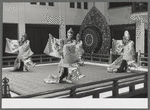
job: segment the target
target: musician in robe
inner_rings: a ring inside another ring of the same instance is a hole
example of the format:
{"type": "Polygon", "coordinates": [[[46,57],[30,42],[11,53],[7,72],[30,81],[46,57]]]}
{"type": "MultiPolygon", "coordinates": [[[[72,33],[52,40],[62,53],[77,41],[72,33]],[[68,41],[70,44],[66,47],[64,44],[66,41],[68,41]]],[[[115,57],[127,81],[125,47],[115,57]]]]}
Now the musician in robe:
{"type": "MultiPolygon", "coordinates": [[[[11,50],[13,49],[10,49],[8,52],[8,47],[6,47],[7,49],[6,48],[5,52],[10,53],[18,53],[18,55],[14,63],[14,68],[10,71],[28,71],[28,67],[35,67],[36,63],[33,63],[31,57],[33,55],[33,51],[32,53],[30,46],[30,42],[27,38],[27,34],[26,34],[22,35],[22,36],[20,40],[18,40],[18,45],[15,49],[11,50]]],[[[12,42],[14,41],[7,38],[7,44],[8,42],[12,42]]],[[[9,47],[9,48],[12,48],[10,44],[9,47]]],[[[16,41],[17,41],[17,40],[13,40],[16,41]]]]}

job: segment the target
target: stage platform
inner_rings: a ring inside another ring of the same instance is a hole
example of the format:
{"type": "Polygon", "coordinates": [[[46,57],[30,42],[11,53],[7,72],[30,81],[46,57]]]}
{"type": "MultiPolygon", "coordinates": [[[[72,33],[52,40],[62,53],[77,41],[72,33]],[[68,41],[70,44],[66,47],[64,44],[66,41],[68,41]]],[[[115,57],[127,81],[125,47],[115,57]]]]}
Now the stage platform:
{"type": "Polygon", "coordinates": [[[2,71],[2,78],[6,77],[9,79],[9,83],[11,91],[19,95],[25,95],[34,94],[51,90],[64,89],[68,87],[70,87],[74,85],[80,85],[85,84],[91,82],[99,81],[104,80],[115,78],[123,76],[129,76],[135,74],[140,74],[148,70],[134,70],[130,73],[109,73],[107,72],[107,68],[108,64],[106,64],[90,63],[86,62],[84,66],[80,68],[83,75],[85,75],[85,77],[79,80],[75,81],[73,81],[73,84],[69,84],[65,82],[64,82],[57,84],[48,84],[44,83],[43,79],[47,78],[47,77],[50,73],[54,75],[57,75],[57,68],[58,64],[57,63],[45,64],[38,65],[34,68],[30,68],[29,71],[30,72],[11,72],[10,73],[9,68],[3,68],[2,71]]]}

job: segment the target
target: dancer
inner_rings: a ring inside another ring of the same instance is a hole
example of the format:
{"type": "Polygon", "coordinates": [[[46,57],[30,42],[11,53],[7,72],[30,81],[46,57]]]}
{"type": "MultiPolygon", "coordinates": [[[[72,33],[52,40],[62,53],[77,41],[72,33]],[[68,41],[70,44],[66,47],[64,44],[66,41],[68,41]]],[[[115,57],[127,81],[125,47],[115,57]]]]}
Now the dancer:
{"type": "MultiPolygon", "coordinates": [[[[31,59],[31,57],[33,54],[33,53],[30,48],[30,42],[27,38],[27,34],[26,34],[22,35],[22,36],[21,40],[18,41],[18,45],[19,44],[17,48],[11,51],[11,53],[18,53],[18,55],[14,63],[14,67],[13,70],[10,71],[28,71],[28,67],[35,67],[36,63],[33,63],[31,59]]],[[[11,40],[9,39],[7,38],[7,40],[11,40]]]]}
{"type": "Polygon", "coordinates": [[[78,54],[79,60],[82,61],[82,56],[84,52],[82,45],[83,43],[81,39],[81,35],[80,37],[79,32],[76,36],[76,50],[78,54]]]}
{"type": "Polygon", "coordinates": [[[126,41],[125,36],[127,35],[123,36],[123,41],[122,39],[123,44],[121,52],[121,56],[118,58],[121,58],[119,62],[118,61],[118,65],[119,63],[118,68],[117,68],[112,71],[118,73],[125,72],[127,71],[127,62],[124,58],[123,60],[124,50],[124,48],[126,44],[126,41]]]}
{"type": "Polygon", "coordinates": [[[82,66],[84,62],[82,59],[82,55],[84,54],[84,51],[82,46],[83,42],[82,42],[80,34],[78,33],[76,36],[76,49],[78,56],[78,60],[77,64],[78,64],[77,68],[77,72],[79,75],[79,79],[83,78],[84,77],[86,76],[81,74],[83,73],[80,72],[80,66],[82,66]]]}
{"type": "Polygon", "coordinates": [[[72,29],[73,28],[70,28],[67,33],[67,39],[64,39],[63,41],[63,39],[59,42],[61,42],[60,48],[60,52],[62,56],[60,62],[58,66],[59,76],[59,81],[63,81],[61,80],[68,82],[68,83],[72,83],[71,78],[71,73],[69,72],[72,72],[68,70],[69,66],[72,64],[74,59],[72,59],[72,58],[76,56],[74,56],[71,58],[68,58],[67,53],[69,51],[65,51],[68,50],[72,51],[75,49],[73,49],[75,45],[75,40],[73,40],[73,37],[74,33],[72,29]]]}
{"type": "MultiPolygon", "coordinates": [[[[44,82],[47,83],[58,83],[62,81],[62,80],[67,82],[68,83],[72,83],[71,78],[71,73],[69,72],[72,72],[67,69],[70,67],[75,61],[76,63],[77,58],[75,54],[74,55],[75,47],[76,43],[75,40],[72,39],[73,37],[74,32],[73,31],[71,27],[67,32],[67,39],[61,39],[58,44],[58,42],[57,42],[52,45],[57,45],[56,44],[60,46],[57,49],[59,53],[59,55],[61,55],[60,59],[61,57],[61,59],[58,65],[58,71],[59,75],[57,76],[55,76],[51,74],[49,74],[48,78],[44,79],[44,82]]],[[[55,47],[57,46],[53,46],[55,47]]]]}
{"type": "Polygon", "coordinates": [[[119,68],[122,62],[123,54],[123,49],[125,44],[123,43],[125,43],[124,38],[123,36],[123,40],[116,40],[112,39],[113,41],[114,46],[113,49],[115,50],[110,51],[112,55],[113,53],[116,54],[120,55],[112,64],[107,67],[107,71],[110,72],[116,72],[118,68],[119,68]]]}
{"type": "Polygon", "coordinates": [[[130,67],[134,67],[136,70],[138,66],[135,61],[135,53],[134,46],[134,42],[130,40],[130,35],[128,31],[125,31],[124,34],[123,39],[124,47],[123,45],[121,56],[114,61],[107,69],[109,72],[124,72],[128,71],[126,72],[131,72],[130,67]]]}
{"type": "Polygon", "coordinates": [[[130,35],[128,31],[125,31],[124,34],[125,45],[123,49],[123,60],[126,60],[127,62],[127,72],[131,72],[130,68],[131,69],[130,67],[134,67],[136,70],[138,67],[138,66],[136,62],[135,61],[135,54],[134,43],[131,39],[130,41],[130,35]]]}

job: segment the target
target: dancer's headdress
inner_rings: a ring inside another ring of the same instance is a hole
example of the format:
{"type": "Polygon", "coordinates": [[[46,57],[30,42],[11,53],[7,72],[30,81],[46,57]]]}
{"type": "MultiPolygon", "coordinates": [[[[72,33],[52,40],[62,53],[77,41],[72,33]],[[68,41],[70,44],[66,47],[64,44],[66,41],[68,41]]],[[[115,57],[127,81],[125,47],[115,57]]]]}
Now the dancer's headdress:
{"type": "Polygon", "coordinates": [[[129,35],[129,31],[126,30],[124,33],[124,35],[127,34],[129,35]]]}
{"type": "Polygon", "coordinates": [[[71,27],[67,32],[69,34],[73,35],[74,33],[71,27]]]}
{"type": "Polygon", "coordinates": [[[22,36],[26,39],[28,39],[28,37],[26,33],[25,32],[22,36]]]}
{"type": "Polygon", "coordinates": [[[124,37],[126,40],[126,37],[129,37],[130,40],[130,36],[129,31],[126,30],[124,33],[123,39],[124,37]],[[127,35],[129,36],[126,36],[127,35]]]}

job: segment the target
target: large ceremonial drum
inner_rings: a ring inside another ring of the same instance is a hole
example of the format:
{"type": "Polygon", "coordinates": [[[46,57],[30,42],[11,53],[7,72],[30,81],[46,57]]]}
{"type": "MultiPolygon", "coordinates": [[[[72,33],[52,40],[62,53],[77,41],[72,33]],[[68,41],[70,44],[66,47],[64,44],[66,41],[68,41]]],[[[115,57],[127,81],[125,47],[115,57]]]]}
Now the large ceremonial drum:
{"type": "Polygon", "coordinates": [[[83,42],[83,48],[86,54],[87,53],[93,53],[108,54],[110,50],[110,43],[111,39],[109,26],[104,15],[95,7],[92,7],[92,8],[87,14],[84,19],[80,28],[80,32],[79,32],[81,36],[81,38],[83,42]]]}
{"type": "Polygon", "coordinates": [[[88,28],[84,29],[82,37],[83,43],[83,47],[86,53],[91,53],[89,52],[97,53],[98,51],[99,50],[100,50],[102,42],[102,37],[100,32],[98,32],[98,29],[97,29],[93,27],[94,28],[88,28]]]}

